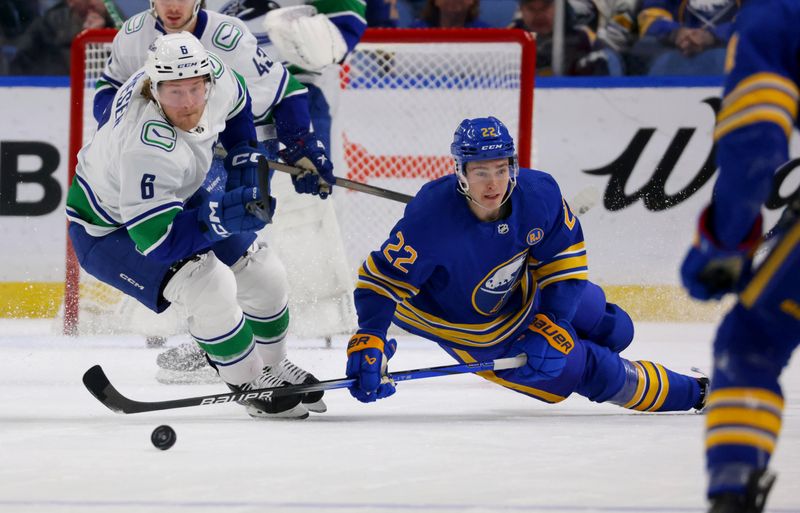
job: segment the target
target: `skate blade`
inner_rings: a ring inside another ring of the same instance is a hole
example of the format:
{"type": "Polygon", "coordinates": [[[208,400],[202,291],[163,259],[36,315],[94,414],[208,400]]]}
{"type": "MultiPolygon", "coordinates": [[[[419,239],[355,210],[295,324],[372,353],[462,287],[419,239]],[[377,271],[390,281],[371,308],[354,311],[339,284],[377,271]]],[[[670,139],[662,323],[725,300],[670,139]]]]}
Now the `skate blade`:
{"type": "Polygon", "coordinates": [[[246,405],[247,412],[252,418],[267,419],[296,419],[301,420],[309,417],[309,410],[301,403],[296,406],[288,410],[277,413],[268,413],[251,405],[246,405]]]}
{"type": "Polygon", "coordinates": [[[324,401],[321,399],[312,403],[302,403],[310,412],[317,413],[325,413],[327,410],[327,406],[324,401]]]}

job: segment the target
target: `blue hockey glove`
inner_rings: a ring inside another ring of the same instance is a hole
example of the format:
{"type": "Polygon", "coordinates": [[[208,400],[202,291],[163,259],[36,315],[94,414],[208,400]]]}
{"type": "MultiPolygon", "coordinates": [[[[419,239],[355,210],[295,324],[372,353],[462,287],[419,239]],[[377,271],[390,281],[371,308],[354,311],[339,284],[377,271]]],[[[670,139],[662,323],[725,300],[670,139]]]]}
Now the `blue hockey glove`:
{"type": "MultiPolygon", "coordinates": [[[[208,229],[203,234],[208,240],[213,242],[226,238],[232,234],[248,232],[255,232],[263,228],[268,223],[252,214],[253,206],[257,204],[263,208],[265,202],[261,202],[261,196],[257,187],[241,187],[228,192],[216,192],[209,194],[207,201],[201,204],[198,210],[198,221],[208,229]]],[[[269,206],[270,214],[275,211],[275,198],[270,198],[269,206]]]]}
{"type": "Polygon", "coordinates": [[[695,241],[684,260],[681,269],[681,277],[684,286],[692,297],[702,300],[718,299],[730,292],[738,292],[749,279],[753,256],[757,247],[761,240],[762,224],[762,216],[758,217],[746,238],[735,249],[724,248],[714,235],[711,205],[703,211],[700,217],[695,241]]]}
{"type": "Polygon", "coordinates": [[[382,337],[361,333],[357,333],[350,338],[347,351],[348,357],[346,371],[346,377],[357,378],[357,383],[348,389],[352,396],[361,402],[368,403],[390,396],[395,393],[395,384],[387,374],[388,361],[394,354],[396,350],[396,343],[393,338],[387,342],[382,337]]]}
{"type": "Polygon", "coordinates": [[[527,357],[527,363],[524,367],[497,372],[497,375],[505,379],[530,381],[543,380],[558,377],[562,372],[567,362],[567,356],[574,347],[578,338],[570,323],[564,320],[553,321],[553,315],[546,313],[537,313],[527,331],[512,344],[507,356],[516,356],[524,353],[527,357]]]}
{"type": "Polygon", "coordinates": [[[258,187],[258,158],[263,156],[263,152],[249,142],[245,141],[238,144],[232,149],[228,153],[224,161],[224,166],[227,172],[226,190],[230,191],[240,187],[258,187]]]}
{"type": "Polygon", "coordinates": [[[317,195],[323,200],[331,193],[335,178],[333,174],[333,167],[323,143],[317,139],[313,133],[307,133],[291,145],[279,152],[282,159],[289,164],[309,171],[301,175],[291,177],[296,192],[317,195]]]}

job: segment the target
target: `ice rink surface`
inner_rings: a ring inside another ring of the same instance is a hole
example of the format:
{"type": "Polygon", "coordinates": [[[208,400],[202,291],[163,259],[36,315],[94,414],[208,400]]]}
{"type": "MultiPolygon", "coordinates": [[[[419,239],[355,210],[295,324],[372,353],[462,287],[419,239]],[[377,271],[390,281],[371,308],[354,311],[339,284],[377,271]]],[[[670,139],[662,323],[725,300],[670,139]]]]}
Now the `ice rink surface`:
{"type": "MultiPolygon", "coordinates": [[[[467,374],[401,383],[394,397],[369,405],[359,404],[344,390],[328,391],[325,398],[330,410],[302,421],[250,419],[239,405],[227,404],[131,415],[114,414],[90,396],[81,383],[82,373],[93,364],[101,364],[112,382],[127,397],[142,400],[162,400],[228,391],[223,385],[163,385],[154,381],[156,349],[147,349],[138,337],[87,337],[72,339],[48,334],[49,326],[41,322],[0,320],[0,348],[4,360],[0,384],[0,511],[5,512],[365,512],[614,512],[673,513],[704,512],[703,416],[694,414],[640,414],[574,396],[557,405],[546,405],[467,374]],[[151,446],[150,433],[160,424],[170,424],[177,433],[177,444],[166,452],[151,446]]],[[[692,365],[708,370],[714,325],[638,324],[636,341],[624,356],[659,361],[675,371],[688,372],[692,365]]],[[[767,504],[769,512],[800,512],[800,371],[796,358],[784,374],[783,385],[787,401],[782,436],[772,465],[779,478],[767,504]]],[[[290,358],[324,380],[344,377],[344,337],[327,350],[322,341],[290,341],[290,358]]],[[[404,336],[390,367],[397,370],[453,363],[431,343],[404,336]]]]}

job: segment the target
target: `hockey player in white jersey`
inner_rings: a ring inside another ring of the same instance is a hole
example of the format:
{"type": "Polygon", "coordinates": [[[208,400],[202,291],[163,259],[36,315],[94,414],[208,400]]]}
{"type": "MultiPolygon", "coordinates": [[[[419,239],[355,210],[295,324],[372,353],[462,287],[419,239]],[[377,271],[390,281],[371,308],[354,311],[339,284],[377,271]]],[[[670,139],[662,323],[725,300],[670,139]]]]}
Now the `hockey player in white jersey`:
{"type": "MultiPolygon", "coordinates": [[[[244,79],[225,65],[188,32],[159,36],[145,66],[123,83],[114,98],[110,116],[80,153],[76,173],[67,197],[70,239],[83,269],[159,313],[175,302],[186,309],[189,332],[221,377],[235,391],[286,385],[269,369],[283,357],[269,342],[280,326],[274,325],[275,313],[285,305],[285,290],[280,287],[282,267],[267,246],[255,244],[255,233],[265,226],[275,208],[275,199],[261,197],[259,189],[248,184],[245,175],[254,174],[253,165],[232,150],[256,137],[249,97],[244,79]],[[217,143],[230,151],[225,163],[229,181],[239,181],[236,187],[208,192],[202,185],[209,171],[217,143]]],[[[251,416],[306,418],[309,413],[300,396],[252,400],[244,404],[251,416]]]]}
{"type": "MultiPolygon", "coordinates": [[[[257,138],[262,147],[254,148],[251,142],[232,150],[236,154],[248,155],[264,150],[270,159],[277,159],[278,153],[284,161],[311,170],[304,178],[293,178],[294,189],[300,193],[318,194],[324,199],[330,190],[325,181],[320,182],[317,173],[329,182],[333,181],[332,166],[325,147],[311,130],[307,90],[287,70],[281,63],[257,46],[255,38],[240,19],[200,8],[201,0],[150,0],[150,9],[131,16],[114,38],[111,54],[97,87],[94,103],[94,114],[99,122],[110,114],[110,101],[123,83],[144,64],[153,41],[161,34],[185,30],[193,33],[205,47],[213,52],[229,67],[235,70],[245,78],[252,102],[257,138]],[[278,142],[286,148],[278,152],[278,142]]],[[[193,344],[184,344],[160,354],[157,360],[160,368],[156,377],[161,382],[188,382],[203,381],[214,375],[209,370],[203,353],[193,344]]],[[[285,338],[289,325],[289,310],[286,302],[271,314],[276,329],[269,337],[276,353],[284,356],[272,369],[279,378],[295,384],[317,382],[316,378],[287,359],[285,338]]],[[[277,272],[271,289],[288,300],[286,272],[277,272]]],[[[244,182],[228,179],[227,189],[242,185],[256,185],[254,175],[244,175],[244,182]]],[[[320,392],[306,396],[311,408],[324,410],[320,392]]],[[[210,180],[215,178],[220,163],[216,160],[210,180]]]]}

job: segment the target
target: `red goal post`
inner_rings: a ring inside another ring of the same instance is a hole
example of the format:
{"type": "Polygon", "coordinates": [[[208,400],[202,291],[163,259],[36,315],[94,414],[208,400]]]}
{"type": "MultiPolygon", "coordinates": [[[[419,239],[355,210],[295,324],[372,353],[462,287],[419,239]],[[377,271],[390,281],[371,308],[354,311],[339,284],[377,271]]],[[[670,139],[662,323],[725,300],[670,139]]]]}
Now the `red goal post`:
{"type": "MultiPolygon", "coordinates": [[[[338,175],[414,194],[423,182],[450,172],[449,145],[437,139],[435,148],[422,148],[434,138],[426,130],[448,139],[459,120],[468,117],[495,115],[505,122],[515,137],[521,167],[530,167],[533,136],[533,102],[536,44],[533,34],[517,29],[368,29],[354,52],[350,54],[341,68],[339,82],[342,104],[334,117],[331,152],[338,175]],[[358,133],[380,138],[383,130],[392,123],[400,130],[399,134],[389,133],[375,144],[370,143],[370,136],[359,138],[358,133]],[[402,140],[422,150],[392,149],[402,140]],[[382,109],[399,106],[406,108],[404,113],[382,109]],[[418,121],[411,134],[407,127],[418,121]],[[406,115],[409,121],[399,120],[406,115]]],[[[71,184],[80,148],[90,139],[95,125],[92,110],[94,84],[104,67],[116,29],[84,31],[76,37],[72,46],[68,175],[71,184]]],[[[356,193],[336,195],[336,210],[345,244],[355,240],[353,262],[364,256],[364,249],[386,234],[398,214],[397,206],[380,203],[356,193]],[[348,230],[362,230],[365,212],[371,212],[370,229],[348,235],[348,230]]],[[[82,310],[82,281],[88,278],[81,272],[68,239],[67,246],[64,305],[63,310],[64,334],[76,334],[82,310]]]]}

